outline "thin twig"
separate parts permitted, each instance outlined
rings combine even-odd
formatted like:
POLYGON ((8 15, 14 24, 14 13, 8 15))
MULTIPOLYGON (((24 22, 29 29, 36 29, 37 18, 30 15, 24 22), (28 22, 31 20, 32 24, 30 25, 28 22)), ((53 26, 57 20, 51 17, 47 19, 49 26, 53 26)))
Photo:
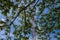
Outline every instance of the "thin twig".
POLYGON ((12 25, 15 20, 23 10, 24 10, 33 3, 36 1, 34 0, 26 6, 20 10, 14 18, 13 20, 9 25, 10 27, 11 23, 12 25))

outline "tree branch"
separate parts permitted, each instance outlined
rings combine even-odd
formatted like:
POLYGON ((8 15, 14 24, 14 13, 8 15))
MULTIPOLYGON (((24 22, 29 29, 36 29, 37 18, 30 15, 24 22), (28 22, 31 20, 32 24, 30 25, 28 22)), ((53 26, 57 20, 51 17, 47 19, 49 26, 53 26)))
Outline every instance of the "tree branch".
POLYGON ((26 6, 20 10, 14 18, 12 22, 11 20, 11 24, 10 22, 9 27, 12 23, 13 25, 13 23, 15 20, 23 10, 24 10, 29 6, 37 0, 34 0, 26 6))

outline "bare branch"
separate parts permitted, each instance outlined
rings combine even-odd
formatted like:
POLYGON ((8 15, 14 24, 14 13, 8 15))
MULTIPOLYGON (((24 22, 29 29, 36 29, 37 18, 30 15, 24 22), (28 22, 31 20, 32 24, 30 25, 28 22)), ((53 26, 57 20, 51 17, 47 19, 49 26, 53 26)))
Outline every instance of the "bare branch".
POLYGON ((24 10, 33 3, 35 3, 36 0, 34 0, 26 6, 20 10, 14 18, 13 20, 9 25, 10 27, 11 23, 12 25, 15 20, 23 10, 24 10))

